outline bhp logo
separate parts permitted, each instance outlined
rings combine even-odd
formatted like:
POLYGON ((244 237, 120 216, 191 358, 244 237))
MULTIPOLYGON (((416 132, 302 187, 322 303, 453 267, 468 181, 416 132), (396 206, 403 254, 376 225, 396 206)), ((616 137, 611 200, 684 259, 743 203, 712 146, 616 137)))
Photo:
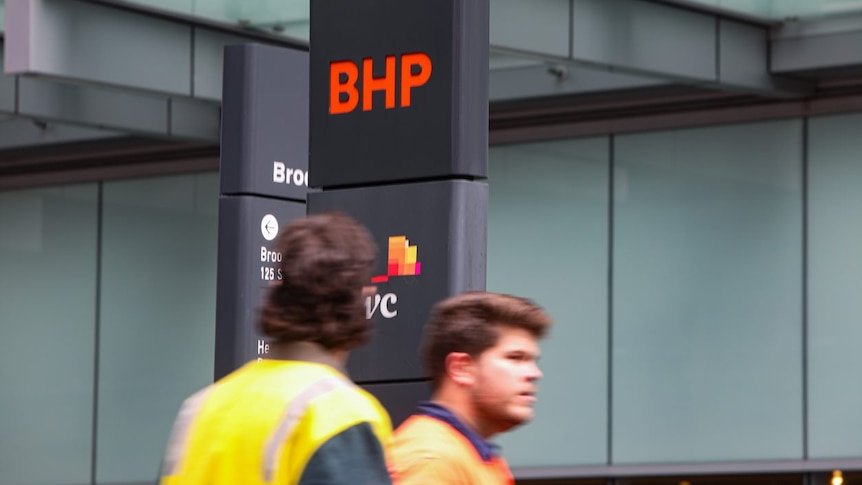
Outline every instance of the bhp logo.
POLYGON ((361 68, 362 82, 362 93, 356 86, 360 73, 360 66, 351 61, 338 61, 330 63, 330 115, 343 114, 355 111, 361 99, 363 111, 370 111, 373 107, 372 94, 376 91, 384 91, 385 109, 394 109, 396 105, 396 88, 400 93, 400 108, 411 107, 411 90, 427 83, 432 74, 432 61, 426 53, 408 53, 400 56, 389 55, 384 58, 385 74, 381 77, 373 77, 374 60, 370 58, 363 59, 361 68), (400 63, 400 69, 396 68, 400 63))

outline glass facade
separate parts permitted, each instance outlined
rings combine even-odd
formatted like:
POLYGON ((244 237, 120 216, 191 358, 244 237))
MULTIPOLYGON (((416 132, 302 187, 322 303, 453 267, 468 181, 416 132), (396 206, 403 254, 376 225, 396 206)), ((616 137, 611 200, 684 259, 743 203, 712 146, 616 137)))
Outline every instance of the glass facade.
POLYGON ((194 16, 217 22, 221 22, 283 35, 306 41, 309 37, 309 0, 145 0, 131 0, 132 3, 169 12, 194 16))
POLYGON ((0 193, 0 381, 0 483, 21 484, 150 483, 154 482, 172 421, 184 397, 212 381, 214 337, 215 280, 218 174, 210 173, 5 192, 0 193))
POLYGON ((614 193, 612 435, 614 463, 698 462, 802 458, 802 183, 801 122, 781 121, 758 124, 670 131, 616 137, 614 155, 614 193))
POLYGON ((608 310, 607 266, 608 256, 609 158, 608 137, 590 139, 500 147, 490 150, 490 198, 488 218, 488 289, 532 298, 552 314, 556 323, 544 345, 540 364, 545 372, 536 409, 537 417, 532 424, 499 439, 512 466, 552 466, 578 464, 604 464, 607 460, 607 442, 608 384, 606 379, 608 358, 607 336, 608 310))
POLYGON ((628 134, 605 138, 506 146, 491 149, 488 288, 527 295, 548 307, 558 324, 543 346, 545 376, 534 422, 499 439, 514 466, 684 464, 850 458, 859 456, 860 394, 849 380, 862 363, 855 349, 862 341, 858 323, 862 310, 853 290, 862 284, 862 226, 853 222, 862 202, 857 189, 862 183, 859 161, 862 114, 628 134))
POLYGON ((93 443, 94 371, 98 241, 98 184, 86 184, 42 189, 32 189, 0 193, 0 390, 0 482, 27 485, 44 485, 89 483, 93 443))
MULTIPOLYGON (((695 463, 714 461, 833 459, 858 456, 862 394, 848 382, 862 363, 856 349, 862 341, 858 323, 862 310, 853 290, 862 284, 862 225, 853 222, 862 202, 859 194, 862 115, 843 115, 504 146, 490 150, 488 289, 530 296, 549 310, 557 322, 543 349, 544 380, 534 423, 499 438, 514 467, 695 463)), ((0 354, 4 390, 0 397, 0 470, 15 483, 87 483, 95 462, 96 483, 145 482, 155 476, 170 423, 182 398, 211 380, 214 309, 218 175, 208 173, 3 192, 0 196, 0 354), (53 467, 34 466, 35 457, 51 459, 53 467)))
POLYGON ((862 443, 858 438, 862 432, 862 387, 854 384, 856 372, 862 368, 862 354, 858 350, 862 341, 862 301, 859 297, 859 290, 862 286, 862 220, 858 217, 862 206, 862 166, 859 162, 862 151, 862 114, 814 118, 809 123, 809 154, 808 306, 809 456, 813 458, 856 457, 862 455, 862 443))
MULTIPOLYGON (((512 465, 516 468, 680 464, 858 458, 862 395, 852 383, 860 361, 862 307, 853 289, 862 286, 862 224, 854 222, 862 205, 860 164, 862 115, 854 114, 501 146, 490 149, 488 289, 528 296, 547 308, 557 322, 543 346, 543 377, 535 421, 498 439, 512 465)), ((147 483, 155 477, 170 424, 182 399, 212 379, 218 174, 205 173, 0 192, 0 394, 0 467, 4 484, 147 483)))
POLYGON ((782 0, 778 1, 770 0, 691 0, 691 3, 720 8, 749 15, 778 20, 806 17, 817 17, 834 16, 862 11, 862 6, 857 2, 842 0, 782 0))
POLYGON ((218 175, 204 174, 109 182, 103 184, 99 360, 96 483, 112 484, 127 481, 148 481, 157 476, 160 460, 173 419, 183 398, 212 382, 214 356, 218 175))

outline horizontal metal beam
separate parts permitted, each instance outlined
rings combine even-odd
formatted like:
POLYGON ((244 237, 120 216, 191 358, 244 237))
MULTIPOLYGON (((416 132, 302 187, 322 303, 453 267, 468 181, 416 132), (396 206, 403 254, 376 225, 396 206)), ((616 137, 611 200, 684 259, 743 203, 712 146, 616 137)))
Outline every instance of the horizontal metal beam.
POLYGON ((19 77, 16 84, 15 107, 9 114, 45 121, 52 121, 143 135, 219 142, 219 106, 215 103, 185 98, 161 97, 145 93, 130 92, 88 85, 65 84, 48 79, 24 77, 19 77))
POLYGON ((827 77, 831 72, 842 76, 862 74, 862 14, 848 15, 836 17, 789 23, 774 31, 771 46, 771 69, 773 73, 810 77, 827 77))
POLYGON ((51 170, 0 176, 0 190, 6 190, 49 185, 62 185, 74 183, 82 183, 105 180, 167 175, 211 171, 217 171, 219 167, 219 156, 188 158, 174 160, 166 159, 157 162, 133 163, 117 163, 109 165, 82 167, 56 168, 51 170))
POLYGON ((667 82, 646 77, 587 68, 583 66, 564 63, 537 62, 532 65, 492 69, 489 78, 489 98, 491 102, 522 100, 554 96, 607 92, 665 85, 667 82))
POLYGON ((576 65, 602 71, 626 74, 661 81, 708 88, 713 90, 748 93, 768 97, 802 97, 813 93, 813 83, 776 75, 770 71, 769 59, 770 27, 692 8, 646 0, 538 0, 527 2, 516 0, 497 0, 492 7, 491 47, 544 59, 547 64, 576 65))
MULTIPOLYGON (((222 55, 224 45, 251 42, 274 43, 275 37, 251 32, 245 34, 237 29, 218 29, 208 26, 151 14, 98 2, 78 0, 6 0, 5 56, 4 69, 6 74, 36 75, 63 81, 111 86, 123 89, 218 101, 221 97, 222 55)), ((285 37, 279 44, 295 48, 306 48, 285 37)))
POLYGON ((0 75, 0 113, 33 120, 39 123, 52 122, 96 129, 158 137, 203 141, 217 143, 219 139, 220 107, 217 102, 202 99, 112 88, 101 85, 68 83, 45 77, 14 75, 0 75))
POLYGON ((49 123, 42 121, 10 115, 0 115, 0 150, 6 150, 15 148, 51 145, 65 143, 100 140, 125 135, 120 132, 96 129, 72 125, 66 125, 58 123, 49 123))
MULTIPOLYGON (((857 87, 856 94, 828 96, 801 100, 776 100, 764 101, 749 97, 740 98, 729 95, 712 94, 712 99, 703 93, 668 95, 646 94, 638 101, 610 103, 611 106, 601 105, 592 110, 583 110, 559 108, 543 113, 541 109, 521 110, 525 112, 506 113, 506 117, 511 117, 515 123, 505 123, 491 106, 489 141, 492 146, 509 144, 639 132, 655 130, 665 130, 703 126, 851 113, 862 112, 862 98, 857 87)), ((573 103, 577 104, 579 98, 575 96, 573 103)), ((563 103, 559 100, 555 100, 558 105, 563 103)))
POLYGON ((191 96, 191 30, 185 26, 74 0, 7 0, 6 5, 5 59, 4 64, 6 74, 32 74, 88 83, 97 83, 185 96, 191 96))
POLYGON ((717 80, 726 90, 769 97, 788 98, 807 96, 814 93, 814 83, 787 76, 777 76, 769 70, 769 32, 761 27, 718 18, 717 51, 717 80))

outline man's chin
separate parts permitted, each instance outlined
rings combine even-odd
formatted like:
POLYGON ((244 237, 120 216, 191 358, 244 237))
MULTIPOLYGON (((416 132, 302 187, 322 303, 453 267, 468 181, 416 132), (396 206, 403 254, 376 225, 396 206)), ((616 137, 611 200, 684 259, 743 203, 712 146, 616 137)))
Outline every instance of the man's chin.
POLYGON ((513 426, 517 426, 525 424, 532 420, 535 414, 532 408, 522 409, 516 412, 511 414, 513 426))

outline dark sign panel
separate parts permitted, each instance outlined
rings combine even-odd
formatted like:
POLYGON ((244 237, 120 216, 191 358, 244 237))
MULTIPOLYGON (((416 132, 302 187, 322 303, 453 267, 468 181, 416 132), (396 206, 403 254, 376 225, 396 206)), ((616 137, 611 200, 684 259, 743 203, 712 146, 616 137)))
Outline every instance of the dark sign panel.
POLYGON ((308 53, 270 46, 246 44, 225 47, 224 63, 220 182, 215 371, 215 379, 220 378, 248 361, 265 355, 269 344, 259 337, 256 329, 260 308, 269 287, 280 280, 279 267, 280 256, 273 247, 280 229, 295 219, 305 216, 308 169, 308 53))
POLYGON ((219 210, 215 368, 214 377, 218 379, 239 367, 247 361, 265 356, 269 346, 257 333, 257 323, 260 309, 269 288, 280 281, 282 277, 279 270, 281 254, 275 251, 274 245, 280 230, 294 220, 305 216, 306 206, 303 202, 287 201, 250 196, 222 196, 219 201, 219 210))
POLYGON ((223 89, 221 160, 221 194, 254 194, 305 201, 308 183, 308 53, 279 47, 251 44, 229 46, 225 47, 223 89))
POLYGON ((422 329, 431 308, 439 300, 466 290, 480 290, 485 288, 487 185, 480 182, 454 180, 445 181, 336 190, 309 194, 308 214, 339 210, 355 218, 369 228, 378 246, 378 266, 369 284, 377 285, 376 294, 366 300, 366 316, 374 320, 374 334, 370 343, 352 352, 348 365, 351 377, 358 382, 378 382, 391 380, 416 379, 425 377, 418 355, 422 329))
POLYGON ((329 187, 446 177, 483 178, 487 176, 488 74, 488 0, 313 0, 311 4, 310 44, 312 48, 310 71, 310 146, 311 186, 329 187))

